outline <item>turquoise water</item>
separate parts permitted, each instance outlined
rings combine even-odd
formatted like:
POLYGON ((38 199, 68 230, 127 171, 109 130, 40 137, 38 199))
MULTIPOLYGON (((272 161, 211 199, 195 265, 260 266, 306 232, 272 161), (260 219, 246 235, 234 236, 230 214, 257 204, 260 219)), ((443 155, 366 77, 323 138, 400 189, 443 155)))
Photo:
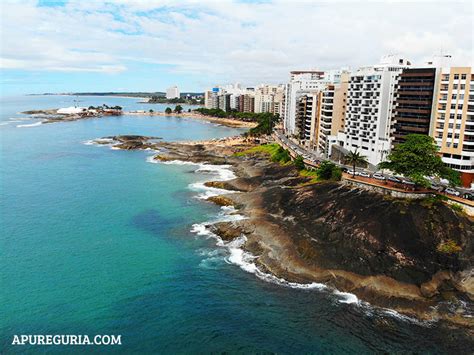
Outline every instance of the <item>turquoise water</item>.
MULTIPOLYGON (((341 298, 327 292, 289 288, 263 281, 229 262, 227 250, 216 246, 215 240, 190 232, 193 224, 211 220, 221 212, 219 208, 196 197, 199 192, 190 188, 190 184, 212 178, 190 165, 149 164, 146 159, 151 152, 121 151, 83 144, 86 140, 118 134, 137 134, 159 136, 167 140, 204 139, 239 134, 241 130, 175 117, 123 116, 35 126, 19 127, 36 121, 17 121, 22 110, 70 106, 73 98, 57 96, 27 96, 2 99, 0 124, 1 150, 1 282, 0 353, 113 351, 123 353, 265 352, 294 353, 308 352, 335 353, 397 352, 410 351, 434 353, 448 351, 451 347, 439 325, 423 325, 400 319, 369 308, 341 302, 341 298), (10 345, 14 334, 121 334, 123 345, 114 347, 14 347, 10 345)), ((137 99, 81 97, 81 105, 118 104, 127 109, 149 109, 147 105, 135 103, 137 99)), ((166 105, 154 105, 153 109, 163 109, 166 105)))

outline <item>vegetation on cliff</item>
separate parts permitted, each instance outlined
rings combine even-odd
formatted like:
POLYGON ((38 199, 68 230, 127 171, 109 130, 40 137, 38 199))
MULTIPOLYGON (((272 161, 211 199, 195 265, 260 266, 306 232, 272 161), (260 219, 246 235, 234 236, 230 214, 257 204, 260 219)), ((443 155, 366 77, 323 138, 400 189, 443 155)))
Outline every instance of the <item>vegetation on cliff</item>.
POLYGON ((268 156, 272 162, 276 162, 281 164, 285 164, 291 161, 291 157, 288 150, 283 149, 281 146, 275 143, 267 144, 256 146, 246 150, 233 154, 236 156, 241 156, 257 154, 262 154, 268 156))

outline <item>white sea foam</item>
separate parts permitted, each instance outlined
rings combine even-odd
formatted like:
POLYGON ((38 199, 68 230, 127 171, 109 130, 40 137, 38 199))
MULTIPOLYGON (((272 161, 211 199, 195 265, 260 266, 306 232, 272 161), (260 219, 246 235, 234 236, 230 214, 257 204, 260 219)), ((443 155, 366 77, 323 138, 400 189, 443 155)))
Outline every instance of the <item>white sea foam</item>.
POLYGON ((27 124, 17 125, 16 127, 20 128, 33 127, 41 125, 44 122, 39 121, 41 122, 36 122, 31 124, 27 124))
POLYGON ((30 117, 12 117, 8 119, 13 122, 15 122, 30 121, 33 119, 30 117))
POLYGON ((102 146, 107 147, 111 147, 109 148, 113 149, 114 145, 117 144, 112 138, 99 138, 97 139, 88 140, 83 142, 81 142, 85 145, 92 145, 100 147, 102 146))
MULTIPOLYGON (((232 170, 230 165, 216 165, 204 163, 198 163, 180 160, 162 161, 153 160, 153 157, 148 157, 146 160, 151 163, 157 163, 169 165, 186 165, 195 166, 198 168, 193 172, 204 174, 208 174, 213 176, 212 180, 223 181, 234 179, 236 176, 232 170)), ((205 184, 208 180, 204 181, 200 181, 187 185, 192 190, 198 192, 195 198, 203 199, 224 194, 234 193, 238 192, 207 186, 205 184)))
POLYGON ((355 295, 351 293, 343 292, 335 290, 334 293, 336 296, 340 297, 339 301, 340 303, 355 304, 359 304, 360 301, 359 300, 356 295, 355 295))
POLYGON ((0 125, 1 126, 7 125, 11 122, 1 122, 0 125))

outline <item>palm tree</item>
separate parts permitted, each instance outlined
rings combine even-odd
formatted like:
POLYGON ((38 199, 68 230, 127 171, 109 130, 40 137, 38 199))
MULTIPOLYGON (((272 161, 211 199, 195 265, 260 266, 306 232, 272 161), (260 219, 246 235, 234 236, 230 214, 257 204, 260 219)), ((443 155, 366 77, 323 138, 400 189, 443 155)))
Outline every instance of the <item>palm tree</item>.
POLYGON ((345 157, 345 161, 353 166, 352 175, 353 173, 353 179, 355 176, 355 171, 356 165, 361 165, 366 164, 368 163, 365 156, 363 156, 355 150, 356 151, 350 151, 345 157))

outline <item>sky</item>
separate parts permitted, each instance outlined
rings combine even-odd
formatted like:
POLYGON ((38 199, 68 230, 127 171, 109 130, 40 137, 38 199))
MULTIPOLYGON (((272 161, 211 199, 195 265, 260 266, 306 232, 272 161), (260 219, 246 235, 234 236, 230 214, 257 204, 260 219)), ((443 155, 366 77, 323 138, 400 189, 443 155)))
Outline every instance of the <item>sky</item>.
POLYGON ((168 86, 177 85, 181 91, 201 92, 214 85, 238 82, 248 86, 264 83, 287 83, 290 70, 353 68, 374 64, 385 54, 400 54, 416 64, 421 64, 435 55, 448 54, 453 55, 453 65, 473 66, 474 1, 466 1, 306 1, 156 0, 118 0, 112 1, 80 0, 62 1, 56 0, 22 1, 0 0, 0 91, 1 95, 53 92, 164 91, 168 86))

